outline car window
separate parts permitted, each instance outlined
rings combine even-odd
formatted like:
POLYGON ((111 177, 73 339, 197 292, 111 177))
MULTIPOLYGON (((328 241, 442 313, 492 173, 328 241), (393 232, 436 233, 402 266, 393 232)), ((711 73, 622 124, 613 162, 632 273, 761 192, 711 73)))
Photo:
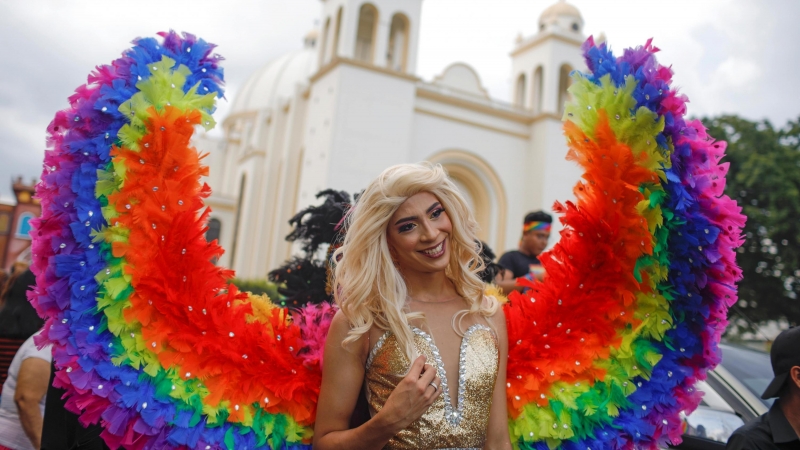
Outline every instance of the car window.
POLYGON ((720 345, 722 352, 722 366, 740 381, 768 407, 772 405, 775 399, 760 399, 761 395, 773 378, 773 374, 769 357, 767 353, 730 345, 720 345))
POLYGON ((722 396, 721 396, 705 381, 698 381, 695 388, 703 392, 704 394, 701 401, 700 406, 704 406, 716 410, 723 411, 735 414, 735 411, 722 396))

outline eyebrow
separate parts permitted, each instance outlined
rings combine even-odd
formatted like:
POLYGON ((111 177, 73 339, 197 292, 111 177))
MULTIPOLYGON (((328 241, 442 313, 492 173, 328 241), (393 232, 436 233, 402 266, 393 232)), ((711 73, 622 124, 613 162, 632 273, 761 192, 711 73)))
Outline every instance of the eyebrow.
MULTIPOLYGON (((418 219, 418 216, 409 216, 411 217, 407 217, 399 219, 394 225, 398 225, 404 222, 416 220, 418 219)), ((441 206, 440 202, 437 201, 429 207, 426 211, 426 213, 429 213, 435 209, 436 207, 441 206)))

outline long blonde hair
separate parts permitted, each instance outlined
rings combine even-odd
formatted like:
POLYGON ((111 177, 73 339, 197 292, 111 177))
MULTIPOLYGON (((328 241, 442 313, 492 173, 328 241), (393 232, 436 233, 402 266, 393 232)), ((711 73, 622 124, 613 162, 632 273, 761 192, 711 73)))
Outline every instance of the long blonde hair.
POLYGON ((344 341, 343 346, 356 341, 374 325, 383 330, 391 331, 410 361, 414 360, 413 333, 409 326, 409 319, 421 318, 422 314, 406 312, 407 289, 403 278, 391 259, 387 236, 387 226, 392 214, 410 197, 421 192, 429 192, 439 200, 453 224, 450 239, 450 261, 445 273, 470 307, 464 312, 477 313, 490 318, 497 310, 500 304, 492 298, 484 302, 483 283, 476 274, 484 268, 476 237, 477 224, 465 200, 439 164, 421 163, 396 165, 387 169, 365 189, 356 202, 346 220, 346 233, 343 245, 335 252, 334 259, 341 257, 334 270, 334 295, 336 302, 351 325, 351 329, 344 341))

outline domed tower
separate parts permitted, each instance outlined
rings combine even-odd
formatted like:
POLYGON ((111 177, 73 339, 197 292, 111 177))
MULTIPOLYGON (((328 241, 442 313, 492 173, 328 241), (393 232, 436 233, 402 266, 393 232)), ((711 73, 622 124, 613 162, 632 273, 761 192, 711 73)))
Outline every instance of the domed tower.
POLYGON ((562 0, 544 10, 538 19, 538 33, 525 39, 519 39, 511 53, 512 59, 514 87, 514 103, 536 113, 552 113, 560 115, 569 83, 569 74, 573 69, 585 67, 581 55, 580 47, 584 40, 583 29, 584 22, 580 13, 576 7, 562 0))
POLYGON ((528 188, 531 209, 542 207, 549 211, 554 201, 572 198, 572 187, 581 174, 574 163, 565 161, 567 149, 561 130, 564 104, 568 99, 567 89, 571 83, 570 72, 585 69, 580 47, 585 39, 583 32, 584 22, 578 8, 562 0, 543 10, 538 20, 538 31, 535 35, 518 39, 512 52, 513 104, 532 112, 534 116, 531 132, 531 149, 527 163, 531 175, 528 188))

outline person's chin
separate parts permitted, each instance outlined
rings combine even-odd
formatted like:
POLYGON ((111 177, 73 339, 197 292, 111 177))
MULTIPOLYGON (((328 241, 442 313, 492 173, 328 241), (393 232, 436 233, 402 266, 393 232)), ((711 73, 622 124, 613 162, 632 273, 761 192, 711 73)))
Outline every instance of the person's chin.
POLYGON ((447 267, 447 264, 430 264, 420 270, 423 272, 430 273, 435 273, 444 271, 447 267))

